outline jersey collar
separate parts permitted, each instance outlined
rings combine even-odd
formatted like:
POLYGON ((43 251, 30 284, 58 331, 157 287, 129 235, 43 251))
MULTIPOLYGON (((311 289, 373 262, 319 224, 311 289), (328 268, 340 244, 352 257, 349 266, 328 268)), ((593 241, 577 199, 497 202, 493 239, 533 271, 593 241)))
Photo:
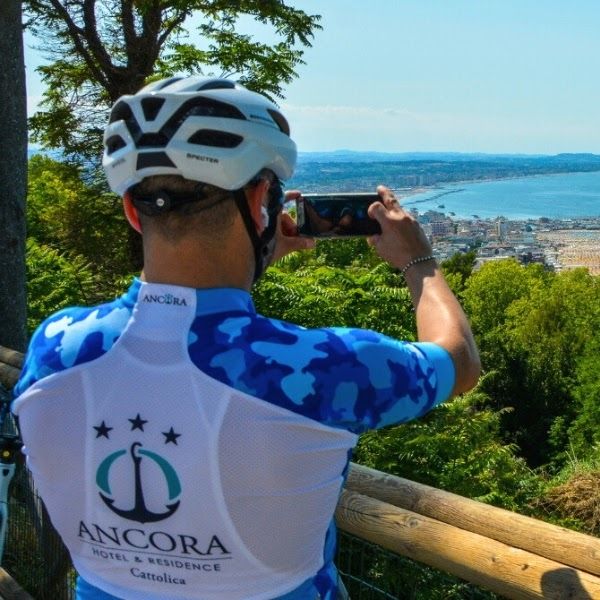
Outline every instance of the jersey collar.
POLYGON ((169 295, 175 298, 187 298, 193 295, 195 299, 195 316, 227 312, 246 312, 255 313, 255 308, 251 296, 247 291, 237 288, 202 288, 196 289, 177 285, 142 282, 139 278, 135 278, 123 299, 126 304, 134 305, 146 295, 163 298, 169 295))

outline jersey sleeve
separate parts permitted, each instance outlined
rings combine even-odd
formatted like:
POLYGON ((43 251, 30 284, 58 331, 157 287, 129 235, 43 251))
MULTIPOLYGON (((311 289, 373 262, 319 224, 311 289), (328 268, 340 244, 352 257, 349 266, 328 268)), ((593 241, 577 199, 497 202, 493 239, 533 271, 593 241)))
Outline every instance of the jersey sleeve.
POLYGON ((429 343, 406 343, 369 330, 342 328, 307 329, 293 324, 244 313, 227 315, 215 314, 196 319, 191 328, 189 344, 190 357, 197 367, 212 377, 234 388, 325 424, 358 433, 371 429, 408 421, 421 416, 449 397, 454 386, 455 374, 453 362, 449 354, 440 346, 429 343))
POLYGON ((332 353, 327 365, 312 364, 315 378, 315 389, 324 400, 323 410, 327 411, 326 421, 334 421, 356 433, 409 421, 422 416, 436 406, 450 397, 455 381, 455 370, 453 360, 447 351, 438 345, 431 343, 411 343, 399 341, 371 331, 347 329, 334 329, 334 333, 346 351, 345 355, 332 353))
POLYGON ((47 318, 37 329, 32 336, 25 358, 23 368, 19 379, 13 390, 13 397, 17 398, 38 381, 53 374, 83 363, 96 359, 110 349, 126 325, 131 315, 133 304, 123 297, 115 301, 100 306, 87 308, 73 307, 64 309, 47 318))
POLYGON ((46 329, 48 325, 52 320, 52 317, 42 323, 35 331, 30 340, 23 364, 19 379, 13 389, 13 398, 17 398, 36 382, 45 377, 54 373, 57 369, 57 365, 53 365, 51 359, 54 354, 52 345, 46 336, 46 329))

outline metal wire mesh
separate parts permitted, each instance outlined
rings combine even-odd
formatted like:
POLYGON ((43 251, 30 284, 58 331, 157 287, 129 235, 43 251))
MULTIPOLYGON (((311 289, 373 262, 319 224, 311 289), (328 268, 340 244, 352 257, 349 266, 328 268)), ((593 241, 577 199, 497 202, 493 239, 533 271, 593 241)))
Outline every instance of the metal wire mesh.
POLYGON ((336 563, 348 590, 351 600, 494 600, 500 597, 443 572, 433 569, 404 557, 399 556, 376 545, 340 531, 338 553, 336 563))
POLYGON ((75 574, 67 552, 51 524, 45 509, 33 486, 29 473, 20 465, 11 484, 7 538, 2 565, 24 589, 30 593, 36 600, 73 600, 75 596, 73 589, 75 581, 75 574))

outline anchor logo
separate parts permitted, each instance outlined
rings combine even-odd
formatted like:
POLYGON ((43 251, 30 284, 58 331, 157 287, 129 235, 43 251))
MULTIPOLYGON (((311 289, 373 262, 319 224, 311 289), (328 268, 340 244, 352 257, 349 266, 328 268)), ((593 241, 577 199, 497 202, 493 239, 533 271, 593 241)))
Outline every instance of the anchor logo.
POLYGON ((101 491, 99 495, 110 510, 123 518, 141 523, 147 523, 161 521, 173 515, 179 506, 180 501, 175 499, 181 494, 181 485, 176 472, 169 462, 161 456, 143 448, 142 444, 136 441, 130 445, 129 453, 133 462, 135 489, 134 507, 126 509, 115 506, 115 500, 112 495, 109 479, 109 474, 112 467, 116 462, 127 454, 127 450, 122 449, 112 453, 105 458, 98 467, 96 474, 96 482, 101 491), (165 478, 167 485, 169 504, 165 505, 166 510, 162 512, 153 512, 146 507, 142 482, 141 464, 143 458, 150 460, 159 468, 165 478))

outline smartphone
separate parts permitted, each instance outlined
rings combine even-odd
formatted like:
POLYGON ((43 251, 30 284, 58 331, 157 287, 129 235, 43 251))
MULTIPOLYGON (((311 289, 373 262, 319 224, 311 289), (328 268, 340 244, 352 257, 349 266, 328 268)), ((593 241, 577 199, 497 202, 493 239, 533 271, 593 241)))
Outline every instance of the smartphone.
POLYGON ((331 194, 307 194, 296 199, 296 218, 299 235, 303 236, 321 238, 336 238, 345 237, 368 236, 381 233, 381 229, 377 221, 368 217, 367 210, 370 205, 377 201, 381 201, 381 197, 374 193, 335 193, 331 194))

